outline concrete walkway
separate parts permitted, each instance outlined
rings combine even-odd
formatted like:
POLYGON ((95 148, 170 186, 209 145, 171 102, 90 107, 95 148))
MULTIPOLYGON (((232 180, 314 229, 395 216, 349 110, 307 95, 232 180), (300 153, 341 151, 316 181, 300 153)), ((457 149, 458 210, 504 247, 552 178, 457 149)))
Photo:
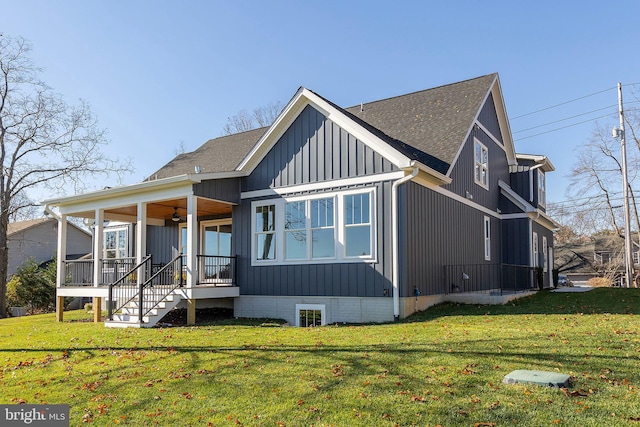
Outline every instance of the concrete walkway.
POLYGON ((586 292, 591 290, 595 288, 585 285, 575 285, 572 287, 560 287, 556 289, 552 290, 552 292, 586 292))

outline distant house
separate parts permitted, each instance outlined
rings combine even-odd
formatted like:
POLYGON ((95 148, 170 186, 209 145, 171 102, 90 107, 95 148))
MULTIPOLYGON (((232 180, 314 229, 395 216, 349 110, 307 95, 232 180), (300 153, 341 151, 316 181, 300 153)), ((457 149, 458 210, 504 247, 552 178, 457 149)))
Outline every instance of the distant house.
MULTIPOLYGON (((11 223, 8 226, 8 278, 15 274, 19 266, 29 259, 41 263, 52 260, 56 256, 58 233, 58 220, 51 218, 44 218, 11 223)), ((67 232, 67 258, 74 258, 91 253, 92 241, 91 234, 70 223, 67 232)))
POLYGON ((193 152, 181 154, 141 183, 46 201, 46 207, 56 207, 63 220, 70 216, 92 219, 97 226, 93 260, 66 260, 65 228, 61 227, 58 296, 89 296, 109 300, 111 326, 151 326, 171 308, 186 305, 189 323, 195 322, 196 306, 221 305, 234 309, 234 316, 283 318, 293 325, 321 325, 337 322, 383 322, 403 318, 434 303, 473 293, 488 295, 550 287, 552 279, 553 229, 559 225, 546 215, 546 174, 555 168, 544 155, 516 154, 497 73, 457 83, 346 108, 342 108, 307 88, 299 88, 272 126, 210 140, 193 152), (104 235, 104 220, 130 224, 108 238, 104 235))

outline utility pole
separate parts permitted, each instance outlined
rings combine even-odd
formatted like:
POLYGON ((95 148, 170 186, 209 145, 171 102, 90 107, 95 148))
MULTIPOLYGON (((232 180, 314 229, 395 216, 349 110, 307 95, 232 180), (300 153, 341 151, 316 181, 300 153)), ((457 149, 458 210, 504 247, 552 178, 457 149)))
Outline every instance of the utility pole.
POLYGON ((620 137, 621 143, 622 172, 623 182, 623 200, 625 228, 625 274, 626 286, 630 288, 633 278, 633 270, 634 264, 632 252, 632 242, 630 224, 629 194, 628 189, 628 175, 626 154, 625 131, 625 125, 622 92, 622 84, 618 82, 618 97, 619 111, 620 129, 614 129, 614 137, 620 137))

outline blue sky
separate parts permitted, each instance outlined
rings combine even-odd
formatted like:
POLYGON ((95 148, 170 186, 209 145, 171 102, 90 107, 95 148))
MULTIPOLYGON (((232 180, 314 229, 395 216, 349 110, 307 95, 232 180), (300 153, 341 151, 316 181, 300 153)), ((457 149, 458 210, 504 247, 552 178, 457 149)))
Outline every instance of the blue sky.
POLYGON ((389 2, 361 1, 87 1, 3 1, 0 17, 0 33, 24 37, 32 42, 34 62, 45 69, 43 79, 71 103, 80 98, 89 102, 109 136, 109 150, 120 157, 131 157, 137 169, 124 179, 126 184, 140 181, 172 158, 182 143, 188 152, 221 133, 227 118, 244 109, 251 110, 276 101, 287 102, 302 85, 344 107, 446 84, 498 71, 517 152, 549 155, 557 170, 548 177, 548 198, 552 202, 564 199, 576 151, 591 137, 597 117, 611 113, 611 123, 616 123, 617 81, 625 84, 625 100, 632 101, 630 84, 640 82, 640 59, 638 53, 640 1, 595 2, 573 1, 403 1, 389 2), (607 89, 602 93, 533 115, 519 116, 607 89), (611 106, 604 110, 523 132, 518 131, 611 106), (582 121, 589 122, 536 136, 530 136, 582 121))

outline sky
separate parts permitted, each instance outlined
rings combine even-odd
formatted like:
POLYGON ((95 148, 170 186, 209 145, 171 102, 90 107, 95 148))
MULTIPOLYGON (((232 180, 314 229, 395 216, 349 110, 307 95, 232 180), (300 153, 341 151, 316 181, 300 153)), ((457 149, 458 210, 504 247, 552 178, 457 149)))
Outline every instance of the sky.
MULTIPOLYGON (((227 119, 244 109, 251 111, 274 102, 287 103, 301 85, 345 107, 498 72, 517 153, 547 155, 557 169, 547 177, 547 202, 561 202, 571 190, 570 175, 578 151, 588 142, 597 124, 617 123, 617 83, 621 81, 626 102, 633 102, 632 89, 640 90, 640 57, 638 53, 640 1, 446 1, 263 1, 19 0, 0 0, 0 34, 28 39, 33 45, 32 60, 43 69, 42 79, 72 105, 80 99, 87 101, 109 135, 106 151, 114 157, 131 158, 136 170, 124 178, 124 184, 138 183, 174 157, 181 147, 190 152, 211 138, 220 136, 227 119)), ((118 185, 101 181, 94 186, 118 185)))

